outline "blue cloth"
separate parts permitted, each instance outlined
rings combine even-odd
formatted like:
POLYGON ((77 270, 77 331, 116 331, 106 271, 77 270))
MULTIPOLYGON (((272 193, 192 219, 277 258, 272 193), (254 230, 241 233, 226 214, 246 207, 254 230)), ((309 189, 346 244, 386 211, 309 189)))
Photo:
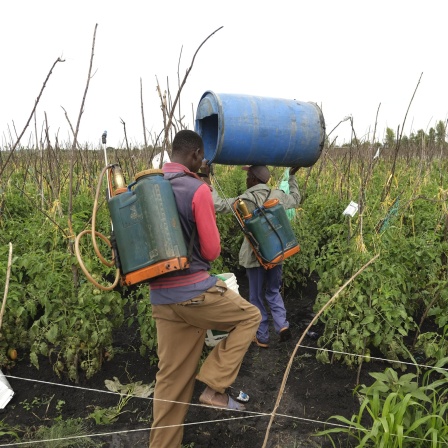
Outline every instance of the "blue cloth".
POLYGON ((269 307, 273 319, 274 329, 277 334, 284 328, 289 328, 289 323, 286 318, 286 312, 283 300, 280 291, 282 280, 282 265, 278 265, 271 269, 266 270, 262 267, 248 268, 246 270, 249 282, 249 301, 259 309, 262 315, 262 319, 256 334, 258 341, 262 343, 269 343, 269 317, 268 312, 265 306, 265 299, 269 307))

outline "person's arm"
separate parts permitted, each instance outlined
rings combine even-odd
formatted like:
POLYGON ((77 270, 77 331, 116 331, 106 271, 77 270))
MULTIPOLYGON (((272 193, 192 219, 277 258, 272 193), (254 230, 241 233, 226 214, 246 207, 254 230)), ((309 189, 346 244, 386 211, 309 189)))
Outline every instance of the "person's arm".
POLYGON ((193 197, 192 208, 197 228, 201 253, 201 256, 208 261, 214 261, 220 254, 221 247, 220 244, 220 235, 216 223, 216 219, 212 196, 210 192, 210 188, 205 184, 200 186, 193 197))
POLYGON ((212 187, 212 197, 214 206, 216 213, 230 213, 232 212, 232 208, 231 208, 233 204, 238 198, 229 198, 225 199, 221 198, 215 188, 212 187))

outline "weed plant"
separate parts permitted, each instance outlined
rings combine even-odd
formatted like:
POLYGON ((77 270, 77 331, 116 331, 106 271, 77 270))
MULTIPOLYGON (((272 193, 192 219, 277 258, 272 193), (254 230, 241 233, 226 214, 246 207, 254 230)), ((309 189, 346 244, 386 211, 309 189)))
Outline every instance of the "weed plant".
POLYGON ((333 446, 336 446, 332 436, 341 433, 348 434, 355 441, 358 448, 366 447, 401 448, 436 448, 448 443, 448 425, 446 419, 446 413, 448 405, 448 372, 444 367, 448 362, 448 357, 439 361, 434 368, 429 370, 420 379, 417 374, 409 373, 399 376, 392 368, 388 368, 382 373, 369 373, 376 381, 370 386, 361 385, 355 392, 358 396, 361 403, 359 412, 348 419, 342 416, 332 416, 329 420, 334 421, 341 426, 319 432, 316 436, 327 436, 332 442, 333 446))
MULTIPOLYGON (((98 448, 103 446, 103 443, 99 442, 95 442, 92 438, 88 437, 88 429, 84 419, 69 419, 57 421, 50 427, 43 426, 39 427, 32 437, 33 441, 44 441, 46 447, 51 448, 98 448)), ((37 443, 33 443, 32 445, 25 444, 24 446, 33 446, 37 443)))

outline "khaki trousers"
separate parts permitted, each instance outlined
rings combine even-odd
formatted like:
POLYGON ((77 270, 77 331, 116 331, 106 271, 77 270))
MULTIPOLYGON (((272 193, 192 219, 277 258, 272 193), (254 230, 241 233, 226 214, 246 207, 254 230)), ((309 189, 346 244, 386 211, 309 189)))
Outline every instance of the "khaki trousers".
POLYGON ((236 380, 243 358, 255 335, 261 319, 259 310, 232 290, 228 289, 223 281, 218 280, 217 284, 196 298, 178 304, 162 305, 153 305, 152 310, 157 328, 159 364, 154 394, 153 411, 154 420, 150 434, 150 448, 174 448, 181 447, 183 435, 183 424, 192 396, 196 378, 218 392, 223 393, 236 380), (198 366, 204 344, 206 329, 228 331, 229 335, 215 346, 197 373, 198 366))

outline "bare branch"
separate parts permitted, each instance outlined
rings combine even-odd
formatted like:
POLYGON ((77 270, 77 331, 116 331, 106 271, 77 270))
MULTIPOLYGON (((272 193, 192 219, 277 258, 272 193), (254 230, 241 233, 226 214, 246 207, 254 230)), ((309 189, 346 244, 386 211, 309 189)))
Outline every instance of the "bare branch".
POLYGON ((92 66, 93 62, 95 45, 96 35, 98 24, 95 24, 93 39, 92 46, 90 62, 87 80, 85 89, 79 113, 75 131, 74 136, 74 141, 71 149, 76 149, 77 137, 79 130, 81 118, 84 111, 84 107, 87 94, 91 78, 92 78, 92 66))
POLYGON ((28 119, 26 124, 11 150, 8 157, 5 162, 1 168, 0 173, 0 178, 2 175, 4 170, 16 148, 28 127, 31 120, 34 114, 43 92, 50 77, 54 68, 58 62, 66 62, 60 58, 57 59, 53 64, 44 82, 37 98, 35 102, 34 106, 28 119))
MULTIPOLYGON (((221 29, 224 27, 221 26, 208 36, 200 45, 197 49, 194 54, 190 65, 186 72, 184 77, 182 81, 179 86, 178 91, 174 100, 171 105, 171 101, 167 102, 166 93, 162 96, 159 84, 157 80, 157 90, 159 94, 161 101, 161 107, 163 112, 164 122, 164 137, 162 145, 160 163, 160 167, 162 166, 165 152, 168 148, 169 134, 170 134, 173 121, 174 114, 183 88, 190 73, 193 67, 196 56, 202 47, 208 39, 221 29), (168 114, 168 117, 165 115, 168 114)), ((179 121, 181 124, 181 117, 179 117, 179 121)), ((180 110, 179 113, 180 116, 180 110)))
MULTIPOLYGON (((95 24, 92 46, 90 62, 85 90, 82 100, 74 135, 74 140, 72 146, 72 152, 70 160, 69 185, 69 196, 68 219, 68 224, 70 236, 69 243, 69 247, 70 253, 74 254, 74 233, 72 225, 73 194, 73 181, 74 161, 77 144, 77 138, 79 130, 81 118, 84 110, 84 106, 90 82, 91 76, 95 45, 96 33, 98 24, 95 24)), ((78 273, 77 266, 73 264, 72 267, 73 278, 75 289, 77 289, 78 283, 78 273)))
MULTIPOLYGON (((221 26, 208 36, 200 45, 197 49, 193 56, 190 66, 187 70, 185 75, 179 88, 169 115, 167 124, 169 129, 171 124, 173 115, 182 90, 185 84, 189 74, 191 71, 193 67, 196 56, 197 55, 199 51, 206 42, 208 40, 216 33, 224 27, 222 26, 221 26)), ((167 135, 167 131, 166 129, 166 133, 167 135)))
POLYGON ((142 84, 142 80, 140 77, 140 89, 141 107, 142 122, 143 128, 143 132, 145 149, 146 151, 147 145, 146 129, 145 122, 144 112, 143 101, 143 95, 142 84))
POLYGON ((396 162, 402 139, 404 127, 409 110, 421 80, 423 73, 422 72, 415 88, 407 109, 402 125, 401 130, 398 128, 397 133, 397 140, 395 149, 393 162, 391 172, 388 180, 384 188, 382 195, 382 202, 387 197, 390 191, 393 175, 394 176, 396 166, 396 162))
POLYGON ((2 325, 3 317, 5 310, 6 303, 9 287, 10 276, 12 263, 12 244, 10 241, 9 246, 9 253, 8 260, 6 277, 4 295, 1 308, 0 315, 0 330, 2 325))

